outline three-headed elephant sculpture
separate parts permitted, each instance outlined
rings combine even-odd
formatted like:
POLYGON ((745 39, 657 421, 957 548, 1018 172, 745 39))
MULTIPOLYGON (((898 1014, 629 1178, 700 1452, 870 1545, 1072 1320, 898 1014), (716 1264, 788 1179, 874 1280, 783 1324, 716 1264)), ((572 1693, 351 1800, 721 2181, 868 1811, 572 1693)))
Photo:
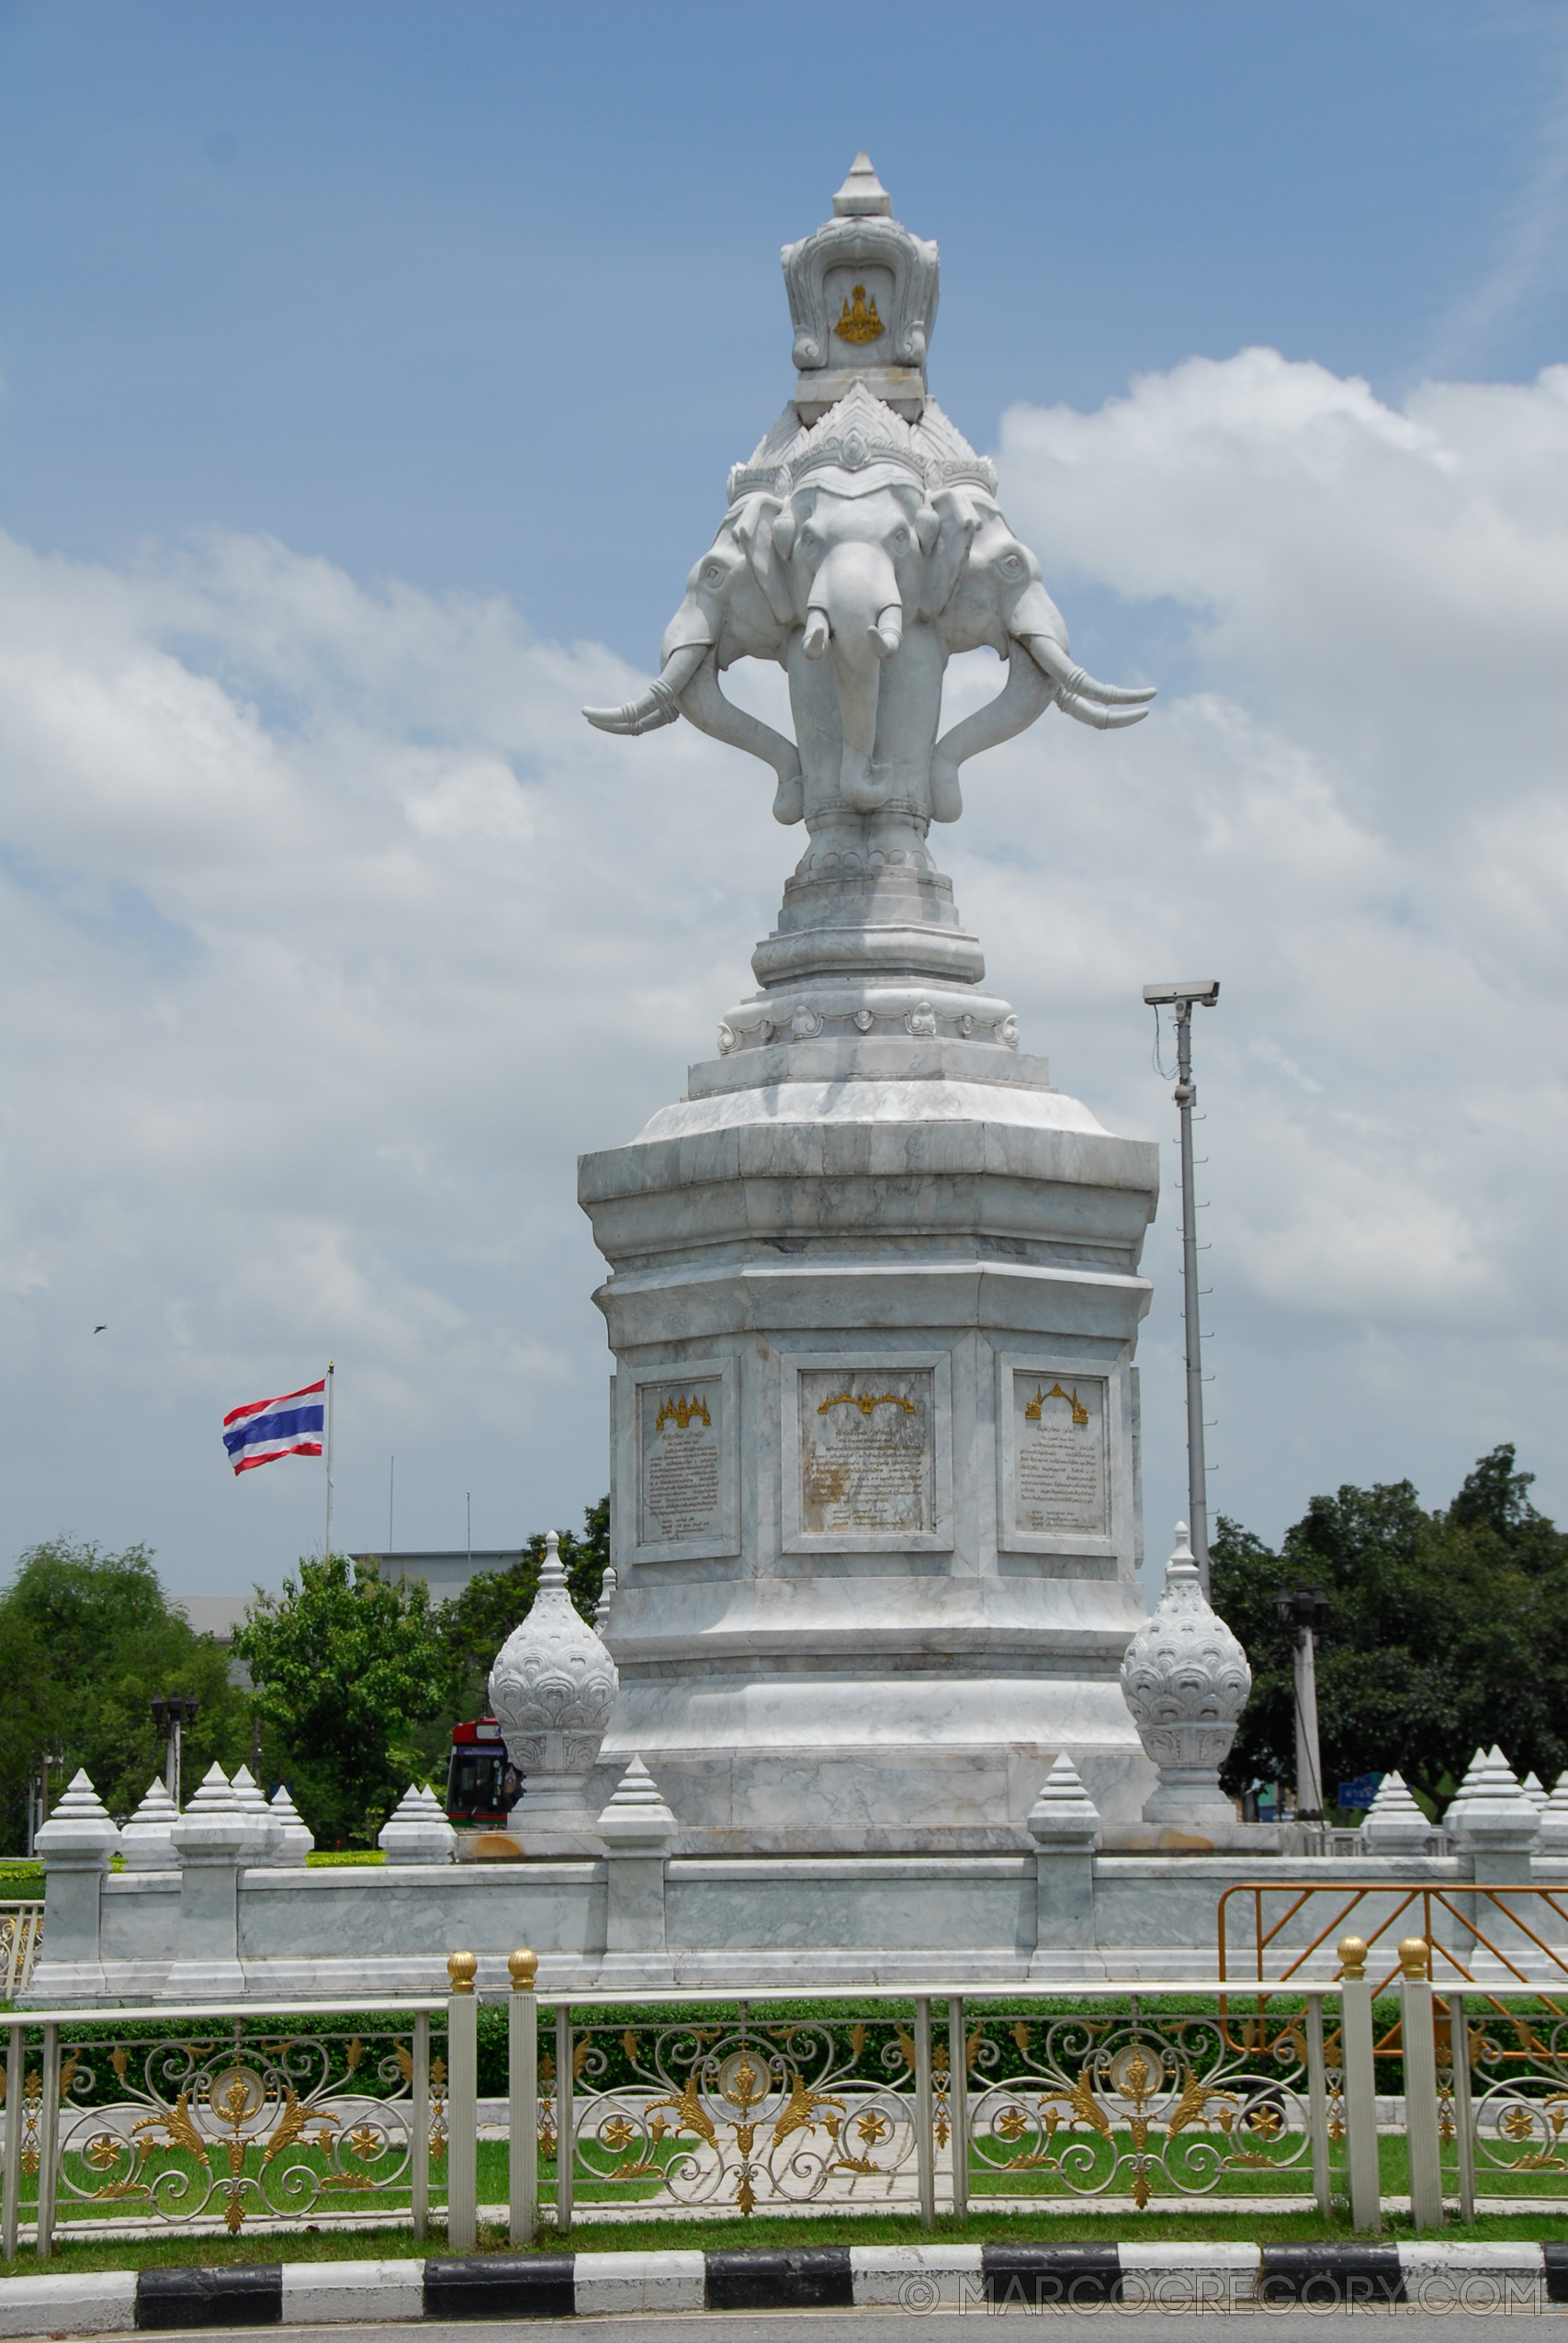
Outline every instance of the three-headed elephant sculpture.
POLYGON ((941 416, 940 456, 858 382, 845 399, 784 451, 766 487, 744 477, 710 549, 690 572, 685 598, 665 633, 660 679, 624 707, 582 711, 600 729, 636 735, 686 717, 700 729, 769 763, 778 776, 773 813, 784 824, 845 810, 865 816, 886 809, 928 821, 954 821, 962 811, 959 765, 1026 728, 1054 704, 1077 721, 1105 730, 1141 721, 1155 688, 1103 685, 1072 662, 1064 620, 1043 585, 1039 560, 1012 533, 995 498, 988 469, 941 416), (788 676, 795 742, 733 704, 719 688, 718 675, 745 656, 781 663, 788 676), (944 671, 951 655, 988 646, 1009 663, 1008 682, 993 700, 938 737, 944 671))

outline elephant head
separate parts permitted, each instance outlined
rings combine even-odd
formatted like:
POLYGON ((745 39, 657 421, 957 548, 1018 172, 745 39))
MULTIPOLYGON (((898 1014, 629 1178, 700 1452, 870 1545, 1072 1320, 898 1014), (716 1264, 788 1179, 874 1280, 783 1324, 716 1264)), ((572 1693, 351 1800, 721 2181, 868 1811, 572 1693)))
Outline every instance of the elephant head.
MULTIPOLYGON (((795 616, 803 623, 798 654, 811 663, 829 657, 835 684, 840 747, 837 782, 841 799, 855 812, 871 812, 887 800, 890 786, 873 773, 883 663, 898 656, 907 623, 918 614, 925 544, 935 537, 936 519, 924 505, 922 485, 903 469, 875 464, 862 471, 835 467, 802 482, 773 526, 774 554, 787 566, 795 616)), ((792 691, 803 741, 813 727, 806 719, 809 689, 791 659, 792 691)))
POLYGON ((660 678, 636 700, 615 709, 583 709, 589 721, 603 730, 634 736, 672 722, 682 713, 705 732, 748 751, 773 766, 779 777, 774 816, 785 823, 801 820, 803 800, 799 753, 791 741, 724 697, 716 675, 740 657, 782 661, 795 617, 787 585, 777 570, 771 529, 782 508, 778 498, 752 495, 728 513, 709 549, 689 572, 684 600, 664 632, 660 678))
POLYGON ((1014 534, 997 503, 979 490, 965 486, 941 490, 931 500, 941 523, 927 572, 924 605, 949 655, 987 646, 1010 661, 1015 645, 1023 645, 1054 690, 1053 696, 1065 712, 1099 729, 1116 729, 1142 720, 1156 687, 1119 687, 1100 684, 1070 662, 1066 625, 1043 584, 1039 560, 1014 534))

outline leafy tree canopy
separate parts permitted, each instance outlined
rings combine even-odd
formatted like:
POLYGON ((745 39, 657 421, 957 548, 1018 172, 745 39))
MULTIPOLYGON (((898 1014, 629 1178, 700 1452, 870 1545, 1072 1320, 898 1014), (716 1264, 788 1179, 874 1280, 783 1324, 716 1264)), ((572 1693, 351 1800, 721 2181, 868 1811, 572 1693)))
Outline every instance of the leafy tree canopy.
POLYGON ((249 1666, 256 1708, 267 1730, 268 1768, 288 1779, 300 1811, 323 1844, 370 1843, 406 1785, 408 1728, 449 1711, 456 1687, 453 1659, 422 1582, 383 1582, 377 1565, 334 1555, 299 1562, 298 1582, 288 1578, 278 1597, 259 1590, 233 1647, 249 1666))
POLYGON ((27 1787, 49 1750, 62 1758, 64 1780, 84 1767, 110 1812, 122 1819, 132 1811, 164 1762, 164 1739, 152 1721, 151 1702, 158 1694, 179 1692, 197 1699, 197 1717, 186 1741, 186 1767, 204 1770, 216 1759, 231 1769, 243 1761, 250 1737, 245 1697, 229 1680, 229 1654, 212 1636, 197 1635, 182 1613, 170 1606, 147 1550, 138 1545, 118 1555, 62 1538, 28 1549, 0 1600, 0 1807, 6 1843, 20 1847, 25 1833, 27 1787))
POLYGON ((1275 1551, 1223 1515, 1211 1546, 1213 1604, 1245 1643, 1253 1670, 1253 1692, 1223 1779, 1235 1791, 1260 1779, 1293 1780, 1295 1768, 1291 1637, 1274 1615, 1274 1593, 1283 1586, 1319 1589, 1331 1598, 1327 1630, 1316 1651, 1316 1681, 1325 1795, 1344 1778, 1395 1769, 1436 1803, 1450 1794, 1478 1746, 1500 1744, 1519 1774, 1533 1769, 1550 1784, 1568 1763, 1568 1537, 1529 1501, 1532 1476, 1517 1470, 1515 1446, 1504 1443, 1478 1461, 1449 1508, 1427 1512, 1408 1480, 1314 1498, 1275 1551))

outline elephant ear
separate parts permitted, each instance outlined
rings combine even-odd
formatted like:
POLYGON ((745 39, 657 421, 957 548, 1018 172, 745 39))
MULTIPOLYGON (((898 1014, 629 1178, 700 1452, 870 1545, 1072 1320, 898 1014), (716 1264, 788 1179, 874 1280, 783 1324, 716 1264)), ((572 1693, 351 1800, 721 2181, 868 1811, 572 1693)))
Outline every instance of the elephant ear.
POLYGON ((971 494, 959 487, 939 490, 930 500, 939 523, 933 543, 928 549, 920 604, 920 617, 929 619, 937 617, 951 599, 964 568, 971 542, 980 524, 980 514, 971 494))
POLYGON ((745 551, 753 573, 775 618, 783 625, 790 625, 795 615, 787 566, 787 549, 781 554, 776 538, 783 511, 781 499, 761 492, 749 498, 733 526, 735 537, 745 551))

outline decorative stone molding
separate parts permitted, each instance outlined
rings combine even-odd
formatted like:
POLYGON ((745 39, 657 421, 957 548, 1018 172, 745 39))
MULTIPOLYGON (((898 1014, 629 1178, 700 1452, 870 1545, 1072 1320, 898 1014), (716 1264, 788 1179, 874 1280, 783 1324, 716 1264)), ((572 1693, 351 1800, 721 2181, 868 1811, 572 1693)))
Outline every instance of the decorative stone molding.
POLYGON ((1037 1845, 1044 1851, 1091 1851, 1099 1835, 1100 1817, 1066 1751, 1056 1756, 1027 1819, 1027 1826, 1037 1845))
POLYGON ((378 1842, 391 1865, 454 1862, 457 1859, 457 1834, 428 1787, 411 1783, 398 1806, 378 1835, 378 1842))
POLYGON ((1385 1774, 1359 1828, 1362 1843, 1369 1853, 1379 1855, 1425 1852, 1434 1827, 1421 1811, 1400 1773, 1396 1771, 1385 1774))
POLYGON ((1549 1801, 1547 1793, 1538 1775, 1532 1770, 1522 1779, 1521 1789, 1539 1813, 1544 1813, 1549 1801))
POLYGON ((49 1867, 92 1870, 105 1870, 118 1844, 120 1833, 99 1798, 85 1770, 78 1769, 54 1811, 36 1834, 35 1846, 49 1867))
POLYGON ((288 1787, 285 1783, 276 1791, 269 1805, 278 1829, 278 1845, 271 1860, 273 1868, 302 1869, 307 1855, 315 1849, 314 1837, 299 1815, 288 1787))
POLYGON ((130 1821, 120 1828, 119 1848, 126 1868, 132 1870, 174 1870, 178 1862, 170 1832, 180 1815, 163 1779, 155 1776, 130 1821))
POLYGON ((1164 1592, 1155 1612, 1130 1641, 1119 1671, 1122 1689, 1147 1756, 1159 1767, 1160 1783, 1142 1809, 1145 1821, 1194 1826, 1235 1820, 1235 1804, 1219 1787, 1218 1768, 1229 1751, 1252 1681, 1244 1647, 1202 1594, 1200 1573, 1189 1545, 1186 1523, 1177 1524, 1177 1547, 1168 1566, 1164 1592))
POLYGON ((509 1756, 525 1777, 525 1791, 509 1818, 509 1830, 525 1835, 525 1851, 570 1852, 569 1840, 582 1839, 581 1851, 598 1851, 593 1816, 584 1803, 585 1785, 595 1762, 618 1691, 618 1672, 597 1632, 581 1618, 570 1600, 555 1531, 550 1532, 535 1605, 498 1654, 489 1679, 490 1704, 502 1727, 509 1756))

